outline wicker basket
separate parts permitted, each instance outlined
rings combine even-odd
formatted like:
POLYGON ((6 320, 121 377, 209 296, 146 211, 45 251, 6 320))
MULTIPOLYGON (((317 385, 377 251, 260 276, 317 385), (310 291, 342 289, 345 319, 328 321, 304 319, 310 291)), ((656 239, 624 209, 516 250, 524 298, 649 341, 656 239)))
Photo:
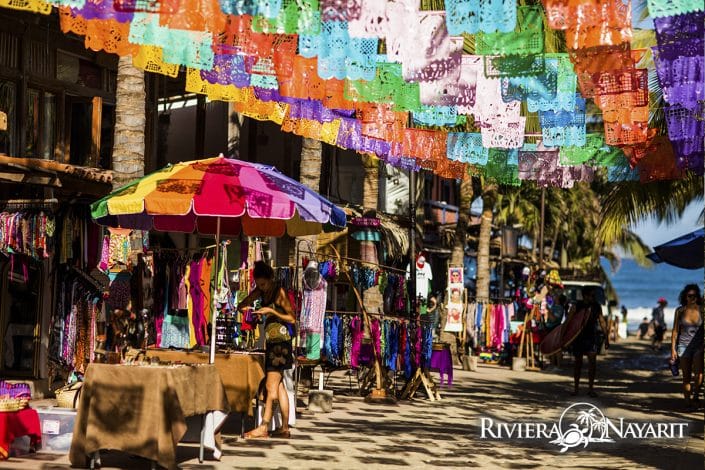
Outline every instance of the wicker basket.
POLYGON ((83 382, 75 382, 65 386, 55 391, 58 407, 67 408, 73 409, 77 408, 80 400, 80 396, 83 384, 83 382))
POLYGON ((29 399, 25 398, 2 398, 0 401, 0 412, 14 412, 19 411, 27 407, 29 403, 29 399))

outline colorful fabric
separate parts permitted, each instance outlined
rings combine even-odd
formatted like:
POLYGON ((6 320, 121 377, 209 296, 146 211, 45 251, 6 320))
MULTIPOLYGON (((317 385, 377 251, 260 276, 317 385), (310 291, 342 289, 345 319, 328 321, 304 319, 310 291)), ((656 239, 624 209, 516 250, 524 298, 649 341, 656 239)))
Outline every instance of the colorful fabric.
POLYGON ((35 448, 41 441, 42 433, 40 425, 39 416, 36 410, 28 407, 22 410, 13 412, 0 412, 0 459, 4 460, 8 458, 10 453, 10 446, 17 437, 30 436, 30 445, 35 448))
POLYGON ((267 165, 218 157, 173 165, 151 174, 92 204, 92 216, 101 224, 113 226, 137 226, 165 231, 194 232, 197 226, 200 233, 216 233, 216 216, 220 217, 222 234, 234 235, 243 231, 249 235, 258 234, 282 235, 285 231, 295 234, 320 233, 322 223, 341 227, 345 225, 345 213, 319 195, 267 165))

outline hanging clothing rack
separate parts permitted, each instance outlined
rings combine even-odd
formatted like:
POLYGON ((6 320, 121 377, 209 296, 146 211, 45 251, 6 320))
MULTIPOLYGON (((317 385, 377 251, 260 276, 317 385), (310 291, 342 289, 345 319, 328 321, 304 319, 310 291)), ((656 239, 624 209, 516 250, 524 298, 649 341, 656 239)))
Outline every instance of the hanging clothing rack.
POLYGON ((82 271, 75 268, 71 267, 70 272, 90 284, 96 289, 101 292, 105 290, 109 286, 103 286, 95 279, 91 276, 82 271))
POLYGON ((320 257, 353 262, 377 267, 381 268, 385 270, 397 271, 398 273, 405 274, 406 272, 405 270, 398 268, 360 259, 346 256, 331 256, 324 253, 319 250, 318 251, 304 250, 299 250, 299 254, 307 254, 311 255, 315 257, 320 257))
POLYGON ((49 199, 16 199, 0 200, 0 210, 12 210, 35 209, 39 210, 42 209, 53 210, 57 208, 59 204, 58 199, 54 198, 49 199))

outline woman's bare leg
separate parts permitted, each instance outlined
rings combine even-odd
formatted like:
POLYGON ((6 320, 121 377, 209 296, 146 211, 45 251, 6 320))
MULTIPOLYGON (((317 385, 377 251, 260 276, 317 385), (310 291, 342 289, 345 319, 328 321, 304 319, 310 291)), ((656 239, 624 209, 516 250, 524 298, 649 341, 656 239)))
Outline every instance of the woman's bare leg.
POLYGON ((686 358, 682 357, 680 360, 683 376, 683 394, 686 401, 686 404, 690 404, 691 400, 691 380, 692 362, 692 358, 686 358))
POLYGON ((263 416, 262 424, 253 430, 246 434, 246 437, 261 437, 268 436, 269 430, 269 425, 271 422, 273 414, 273 404, 275 399, 277 399, 279 386, 282 380, 282 376, 280 372, 274 371, 268 371, 266 374, 266 384, 267 394, 263 416))
POLYGON ((278 388, 278 395, 279 407, 281 412, 282 420, 282 424, 281 431, 288 431, 289 429, 288 420, 289 422, 289 397, 285 387, 283 381, 281 381, 278 388))

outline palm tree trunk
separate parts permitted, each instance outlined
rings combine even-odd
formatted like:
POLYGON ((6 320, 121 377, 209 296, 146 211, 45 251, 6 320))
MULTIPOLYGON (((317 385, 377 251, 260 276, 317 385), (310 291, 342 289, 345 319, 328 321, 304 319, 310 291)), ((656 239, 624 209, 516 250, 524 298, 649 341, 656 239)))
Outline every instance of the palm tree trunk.
POLYGON ((464 251, 469 220, 469 213, 473 197, 472 178, 466 174, 460 185, 460 194, 459 215, 455 233, 454 243, 451 256, 451 266, 463 266, 464 256, 464 251))
POLYGON ((135 68, 132 64, 130 57, 125 56, 119 58, 116 95, 116 120, 114 134, 114 142, 112 167, 114 172, 113 187, 119 187, 144 175, 145 145, 146 100, 144 74, 142 70, 135 68))
POLYGON ((477 298, 483 300, 488 300, 490 296, 490 251, 491 231, 493 220, 493 212, 497 194, 497 186, 492 184, 483 191, 483 208, 481 220, 478 247, 477 278, 477 298))
MULTIPOLYGON (((302 138, 302 144, 300 166, 300 182, 304 185, 317 193, 320 191, 320 181, 322 162, 322 143, 316 139, 302 138)), ((306 246, 301 248, 306 250, 317 251, 318 235, 310 235, 296 238, 295 243, 297 246, 301 240, 307 240, 306 246)), ((289 254, 289 261, 296 266, 300 266, 300 259, 295 259, 295 247, 290 247, 289 254)))
MULTIPOLYGON (((378 207, 379 183, 379 159, 368 155, 362 155, 362 161, 365 172, 363 182, 363 204, 364 212, 372 211, 376 211, 378 207)), ((379 290, 373 287, 363 292, 363 297, 367 311, 376 312, 382 307, 383 299, 379 290)), ((361 259, 373 263, 379 263, 376 242, 372 241, 360 241, 361 255, 361 259)))
MULTIPOLYGON (((376 211, 378 207, 379 185, 379 159, 368 155, 363 155, 362 160, 364 169, 363 190, 363 206, 364 212, 372 211, 376 211)), ((375 242, 371 241, 363 241, 361 244, 361 257, 364 261, 368 261, 377 264, 378 260, 375 242)), ((364 300, 368 300, 367 294, 364 300)))
POLYGON ((244 123, 244 115, 236 112, 234 103, 229 103, 228 110, 229 110, 228 133, 228 156, 231 156, 235 158, 239 158, 241 139, 242 141, 242 130, 244 123))
POLYGON ((308 138, 302 138, 302 146, 300 168, 300 182, 317 193, 320 191, 320 181, 322 162, 322 142, 317 140, 308 138))
POLYGON ((377 158, 367 155, 363 155, 363 165, 365 171, 363 183, 363 206, 365 210, 376 210, 378 206, 379 184, 379 161, 377 158))
POLYGON ((555 249, 560 231, 560 224, 556 224, 550 246, 549 255, 549 261, 553 261, 553 257, 555 252, 555 249))
MULTIPOLYGON (((465 246, 470 215, 469 214, 473 198, 473 194, 472 177, 466 174, 460 184, 460 198, 458 222, 456 228, 450 264, 456 267, 464 265, 464 258, 465 246)), ((439 324, 441 332, 441 340, 451 344, 451 352, 455 363, 457 359, 455 333, 448 333, 444 331, 447 318, 447 309, 439 305, 439 324)))

